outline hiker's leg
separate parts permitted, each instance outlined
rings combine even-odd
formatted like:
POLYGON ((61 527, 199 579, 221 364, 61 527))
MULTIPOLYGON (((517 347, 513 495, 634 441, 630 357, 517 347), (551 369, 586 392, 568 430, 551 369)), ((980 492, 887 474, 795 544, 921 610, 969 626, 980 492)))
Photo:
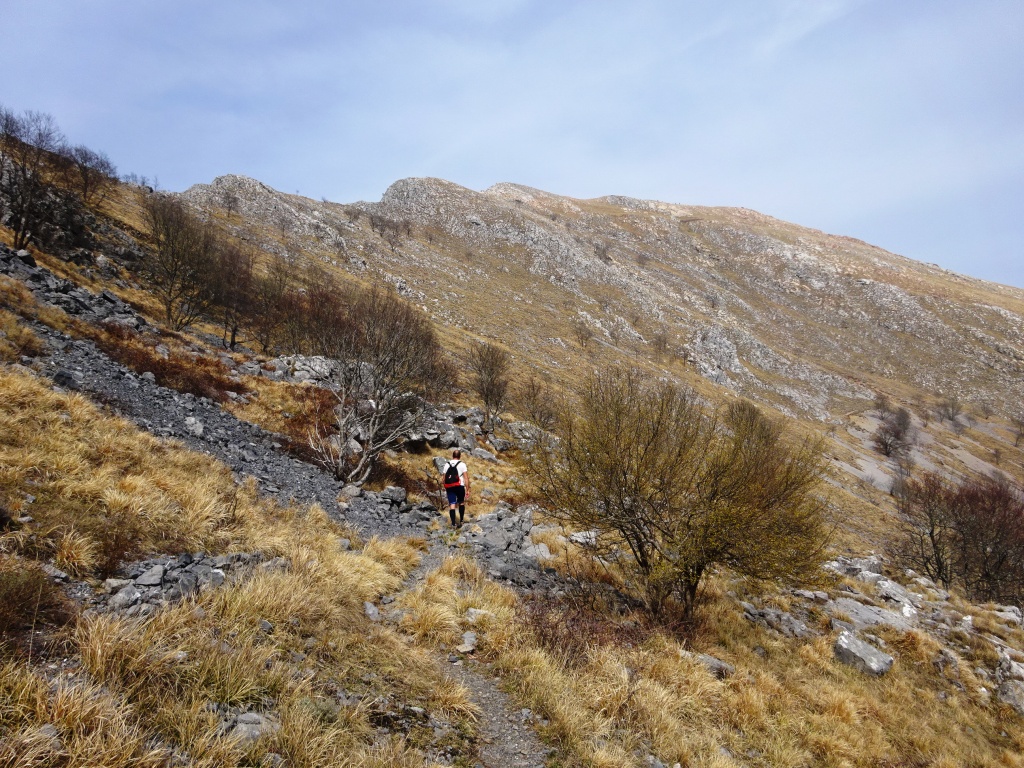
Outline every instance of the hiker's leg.
POLYGON ((465 504, 459 504, 459 522, 460 524, 464 521, 465 508, 465 504))
POLYGON ((452 526, 456 526, 456 506, 459 501, 459 497, 457 492, 453 487, 446 490, 447 499, 449 504, 449 513, 452 526))

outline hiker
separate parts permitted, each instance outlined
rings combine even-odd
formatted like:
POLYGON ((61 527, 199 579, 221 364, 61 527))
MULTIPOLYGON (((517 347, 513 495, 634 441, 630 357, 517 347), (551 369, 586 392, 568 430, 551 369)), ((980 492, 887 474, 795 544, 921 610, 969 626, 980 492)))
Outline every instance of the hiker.
POLYGON ((461 529, 464 519, 466 499, 469 495, 469 479, 467 466, 461 459, 461 453, 460 449, 455 449, 445 468, 443 482, 449 505, 449 513, 452 525, 461 529), (458 522, 456 522, 456 506, 458 506, 458 522))

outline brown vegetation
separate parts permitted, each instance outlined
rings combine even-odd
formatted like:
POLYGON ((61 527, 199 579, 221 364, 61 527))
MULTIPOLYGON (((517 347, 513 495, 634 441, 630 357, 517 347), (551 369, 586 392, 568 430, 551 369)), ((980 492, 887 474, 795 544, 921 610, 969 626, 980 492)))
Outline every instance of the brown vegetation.
POLYGON ((228 400, 226 392, 245 393, 248 387, 234 378, 221 360, 205 355, 190 355, 170 349, 157 351, 158 340, 153 339, 145 340, 137 333, 123 326, 112 323, 105 323, 98 327, 83 325, 77 327, 78 332, 96 342, 97 346, 113 359, 140 374, 148 372, 154 375, 158 383, 171 389, 220 402, 228 400))
POLYGON ((918 570, 947 588, 955 584, 962 586, 971 599, 1010 602, 1024 599, 1024 499, 1021 490, 1004 477, 986 477, 966 480, 956 484, 934 473, 925 473, 918 479, 911 479, 904 484, 900 498, 900 530, 893 549, 894 556, 904 565, 918 570))
POLYGON ((813 572, 821 561, 827 537, 822 504, 814 494, 820 475, 819 447, 810 442, 791 448, 785 443, 781 427, 747 402, 736 402, 717 415, 700 403, 693 394, 670 383, 652 383, 636 370, 619 370, 590 376, 575 402, 565 408, 558 423, 559 440, 546 442, 531 458, 539 493, 553 514, 576 529, 597 531, 596 552, 607 562, 629 574, 629 585, 654 613, 663 612, 671 597, 680 601, 685 612, 692 613, 703 580, 713 567, 721 565, 755 578, 800 578, 813 572))

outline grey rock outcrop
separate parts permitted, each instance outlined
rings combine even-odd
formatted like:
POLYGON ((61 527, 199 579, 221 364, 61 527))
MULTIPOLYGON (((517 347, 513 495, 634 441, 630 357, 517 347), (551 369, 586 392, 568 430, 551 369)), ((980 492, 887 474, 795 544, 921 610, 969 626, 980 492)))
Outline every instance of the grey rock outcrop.
POLYGON ((854 667, 867 674, 880 677, 890 670, 894 662, 893 658, 858 638, 850 632, 844 631, 838 635, 834 645, 834 652, 837 659, 843 663, 854 667))
POLYGON ((147 616, 160 607, 173 603, 202 590, 219 587, 229 580, 244 578, 256 567, 271 568, 277 567, 276 561, 264 561, 263 555, 256 553, 238 553, 216 556, 202 553, 184 554, 137 562, 124 567, 123 578, 109 579, 104 583, 104 592, 87 597, 88 610, 99 613, 113 613, 129 616, 147 616))

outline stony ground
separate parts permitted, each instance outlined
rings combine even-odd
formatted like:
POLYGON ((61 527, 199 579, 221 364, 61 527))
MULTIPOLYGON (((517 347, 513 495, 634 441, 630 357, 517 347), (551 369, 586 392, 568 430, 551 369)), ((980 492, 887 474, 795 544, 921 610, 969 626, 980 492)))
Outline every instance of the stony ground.
MULTIPOLYGON (((46 353, 21 363, 54 381, 55 386, 80 391, 154 434, 175 439, 226 462, 240 480, 255 478, 263 494, 304 504, 320 504, 331 516, 349 523, 364 536, 416 535, 426 538, 429 549, 417 574, 435 566, 455 547, 477 559, 490 577, 525 589, 562 588, 554 573, 541 567, 542 546, 531 541, 535 526, 531 510, 499 503, 456 534, 432 524, 446 518, 428 504, 411 504, 402 488, 347 494, 344 485, 316 467, 287 454, 283 437, 232 416, 214 402, 158 386, 151 375, 138 375, 107 357, 94 345, 35 323, 34 329, 45 342, 46 353)), ((949 603, 949 594, 908 572, 905 586, 884 578, 880 560, 837 559, 827 567, 863 586, 855 590, 847 586, 829 593, 794 591, 792 610, 782 611, 769 605, 740 604, 747 619, 789 636, 804 637, 821 632, 808 615, 815 605, 833 618, 832 629, 840 632, 836 657, 870 675, 884 675, 894 661, 872 629, 880 625, 923 630, 955 651, 967 653, 954 639, 965 633, 978 634, 969 617, 957 613, 949 603)), ((501 691, 491 670, 468 653, 438 658, 470 691, 483 714, 480 722, 481 746, 477 759, 485 766, 543 766, 550 752, 535 734, 536 715, 518 707, 501 691)), ((94 294, 60 280, 5 249, 0 249, 0 272, 25 281, 39 298, 87 320, 113 319, 138 328, 146 324, 113 295, 94 294)), ((996 637, 986 632, 983 637, 996 646, 999 661, 993 668, 973 670, 995 696, 1024 714, 1024 664, 1014 660, 1016 650, 1002 645, 996 637)), ((126 589, 139 591, 144 598, 155 587, 144 583, 156 569, 178 568, 200 580, 221 567, 217 563, 137 563, 112 598, 126 589)), ((1020 609, 994 605, 986 615, 1008 629, 1022 625, 1020 609)), ((732 674, 711 656, 700 658, 718 677, 732 674)), ((450 424, 439 424, 438 430, 460 431, 450 424)))
MULTIPOLYGON (((398 488, 346 497, 344 484, 320 468, 288 455, 283 437, 232 416, 211 400, 170 390, 110 359, 89 340, 76 340, 37 322, 32 329, 45 341, 46 353, 21 363, 54 380, 55 386, 81 392, 154 435, 175 439, 193 449, 215 456, 231 468, 239 481, 255 478, 262 493, 287 503, 319 504, 329 515, 354 527, 363 537, 407 535, 427 536, 430 548, 417 573, 436 567, 456 542, 444 529, 431 531, 431 521, 441 514, 426 504, 407 504, 404 490, 398 488)), ((533 729, 533 715, 516 707, 484 665, 467 656, 438 659, 471 693, 482 712, 480 765, 489 768, 504 766, 543 766, 550 752, 533 729)), ((521 526, 522 517, 515 517, 515 526, 503 525, 505 513, 485 515, 467 538, 481 542, 462 541, 497 578, 527 586, 551 579, 532 559, 518 555, 530 526, 521 526)), ((45 269, 20 261, 6 248, 0 255, 0 272, 26 281, 39 298, 89 320, 111 315, 138 328, 145 323, 114 297, 96 295, 55 278, 45 269)), ((107 584, 108 595, 93 595, 80 584, 69 585, 73 594, 91 607, 147 615, 161 599, 181 597, 162 589, 153 572, 181 565, 172 557, 125 566, 124 577, 107 584)), ((228 570, 234 561, 223 557, 224 562, 207 564, 206 571, 228 570)), ((204 566, 188 564, 188 573, 204 566)))

